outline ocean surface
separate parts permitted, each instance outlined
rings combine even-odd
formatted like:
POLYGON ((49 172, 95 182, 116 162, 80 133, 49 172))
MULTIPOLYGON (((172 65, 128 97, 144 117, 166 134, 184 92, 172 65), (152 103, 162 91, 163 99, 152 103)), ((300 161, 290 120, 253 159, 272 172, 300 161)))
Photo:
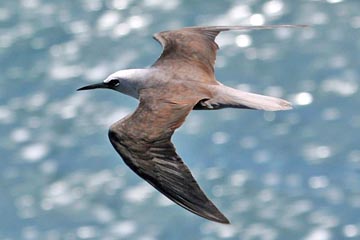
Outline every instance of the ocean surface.
POLYGON ((0 0, 0 240, 73 240, 77 239, 194 240, 236 239, 247 240, 327 240, 360 239, 360 0, 240 0, 234 1, 136 0, 0 0), (113 91, 100 90, 76 93, 78 87, 101 81, 117 69, 149 67, 161 53, 161 46, 151 38, 152 34, 159 31, 195 25, 256 25, 261 24, 310 24, 306 29, 285 29, 223 33, 217 39, 220 48, 216 64, 216 77, 224 84, 241 89, 288 99, 295 105, 293 111, 269 112, 232 109, 213 111, 193 111, 173 139, 179 153, 190 168, 206 193, 231 221, 231 226, 213 223, 190 213, 169 201, 131 171, 113 149, 107 137, 107 130, 112 123, 130 113, 137 107, 137 101, 113 91))

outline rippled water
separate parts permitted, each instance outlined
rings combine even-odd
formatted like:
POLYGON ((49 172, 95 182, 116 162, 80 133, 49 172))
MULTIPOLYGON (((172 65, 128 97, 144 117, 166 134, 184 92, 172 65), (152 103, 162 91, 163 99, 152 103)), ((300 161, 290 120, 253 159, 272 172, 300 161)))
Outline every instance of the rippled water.
POLYGON ((137 239, 142 240, 165 239, 261 239, 265 240, 288 239, 320 240, 360 239, 360 98, 359 94, 360 58, 360 2, 355 0, 306 0, 302 1, 278 0, 209 1, 153 0, 64 1, 56 0, 2 0, 0 4, 0 211, 0 239, 137 239), (210 222, 193 215, 168 201, 129 170, 112 148, 107 138, 107 128, 113 122, 131 112, 136 106, 136 101, 110 91, 74 92, 77 88, 92 82, 102 81, 107 75, 119 69, 149 66, 160 53, 161 48, 150 36, 157 31, 192 25, 276 24, 277 23, 303 23, 312 25, 307 29, 224 33, 218 37, 220 48, 217 63, 217 78, 227 85, 289 99, 296 105, 292 111, 272 113, 259 111, 231 110, 193 112, 174 138, 178 151, 191 169, 208 195, 231 220, 232 225, 227 226, 210 222))

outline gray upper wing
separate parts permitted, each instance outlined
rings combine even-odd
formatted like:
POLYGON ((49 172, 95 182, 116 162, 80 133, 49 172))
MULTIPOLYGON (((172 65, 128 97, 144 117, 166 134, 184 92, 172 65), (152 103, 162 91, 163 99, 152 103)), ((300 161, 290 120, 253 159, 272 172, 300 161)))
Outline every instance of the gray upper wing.
POLYGON ((230 223, 226 218, 206 196, 199 186, 188 168, 177 154, 174 146, 171 142, 171 137, 175 129, 180 126, 196 102, 194 101, 178 103, 171 101, 166 102, 152 99, 151 97, 145 100, 140 95, 140 104, 136 111, 128 117, 114 124, 109 131, 109 137, 112 144, 116 150, 121 156, 125 162, 132 170, 171 200, 188 210, 198 215, 213 221, 224 223, 230 223))

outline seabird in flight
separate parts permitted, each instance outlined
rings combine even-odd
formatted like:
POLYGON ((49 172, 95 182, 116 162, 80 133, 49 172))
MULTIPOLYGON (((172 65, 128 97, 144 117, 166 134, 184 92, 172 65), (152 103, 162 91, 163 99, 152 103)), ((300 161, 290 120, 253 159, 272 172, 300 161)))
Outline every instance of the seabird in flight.
POLYGON ((182 207, 200 216, 212 221, 226 224, 230 222, 208 198, 197 183, 190 171, 177 153, 171 139, 175 130, 180 127, 191 110, 215 110, 225 108, 256 109, 269 111, 286 110, 291 109, 291 105, 287 100, 246 92, 226 86, 217 81, 214 74, 214 67, 218 46, 215 41, 216 36, 223 31, 304 27, 304 25, 270 25, 268 26, 222 26, 188 27, 177 30, 159 32, 154 35, 154 39, 162 45, 163 51, 161 55, 151 67, 144 69, 130 69, 117 71, 109 76, 101 83, 91 85, 80 88, 77 90, 86 90, 100 88, 111 89, 133 97, 139 100, 139 105, 133 113, 113 124, 110 128, 108 134, 111 144, 129 167, 142 178, 167 197, 182 207))

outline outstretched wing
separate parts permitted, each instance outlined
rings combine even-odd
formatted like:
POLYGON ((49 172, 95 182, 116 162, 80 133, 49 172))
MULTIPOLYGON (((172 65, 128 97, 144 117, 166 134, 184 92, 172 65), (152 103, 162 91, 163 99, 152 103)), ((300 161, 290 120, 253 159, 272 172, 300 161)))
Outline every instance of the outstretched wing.
POLYGON ((188 168, 177 154, 174 145, 170 142, 173 131, 182 124, 188 114, 196 103, 197 99, 186 99, 179 102, 168 100, 168 101, 156 99, 150 96, 143 97, 140 93, 140 104, 136 111, 128 117, 114 124, 109 131, 109 137, 112 144, 116 150, 121 156, 125 162, 132 170, 171 200, 188 210, 200 216, 210 220, 222 223, 230 223, 226 218, 207 197, 199 186, 188 168))
POLYGON ((265 26, 219 26, 189 27, 177 30, 160 32, 154 35, 154 39, 158 41, 163 46, 163 51, 158 60, 154 63, 154 67, 171 69, 172 71, 177 70, 179 74, 185 74, 190 76, 198 81, 202 81, 217 84, 214 75, 214 66, 216 58, 216 53, 218 46, 215 42, 216 37, 221 31, 238 30, 272 29, 275 28, 290 28, 305 27, 305 25, 269 25, 265 26), (174 67, 176 64, 176 69, 174 67))

